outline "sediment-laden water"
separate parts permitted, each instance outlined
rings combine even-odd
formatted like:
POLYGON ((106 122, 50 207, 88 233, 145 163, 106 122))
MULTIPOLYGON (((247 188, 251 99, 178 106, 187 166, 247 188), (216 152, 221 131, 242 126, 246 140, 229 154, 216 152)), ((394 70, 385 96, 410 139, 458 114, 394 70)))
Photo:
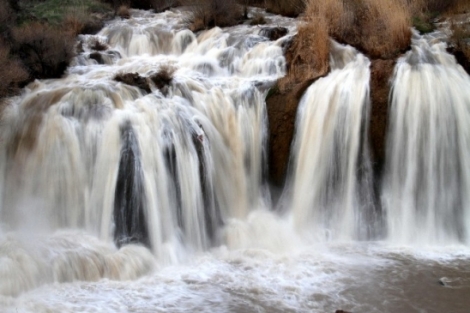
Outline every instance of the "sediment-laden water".
POLYGON ((470 79, 445 50, 437 35, 414 38, 413 48, 398 61, 393 79, 385 172, 381 188, 375 188, 368 146, 370 60, 355 50, 332 42, 331 72, 308 88, 300 103, 289 178, 282 198, 284 210, 274 210, 265 177, 267 124, 264 96, 286 69, 283 50, 296 29, 296 20, 266 14, 267 26, 240 25, 224 29, 216 28, 195 34, 186 28, 187 12, 177 10, 156 14, 135 10, 129 20, 114 20, 97 35, 80 37, 82 50, 63 79, 32 82, 3 112, 0 148, 0 312, 333 312, 339 308, 353 312, 468 312, 470 287, 469 208, 468 196, 469 146, 470 79), (276 41, 269 41, 263 28, 285 26, 290 33, 276 41), (124 73, 139 73, 142 89, 112 79, 124 73), (105 51, 93 51, 96 41, 106 45, 105 51))

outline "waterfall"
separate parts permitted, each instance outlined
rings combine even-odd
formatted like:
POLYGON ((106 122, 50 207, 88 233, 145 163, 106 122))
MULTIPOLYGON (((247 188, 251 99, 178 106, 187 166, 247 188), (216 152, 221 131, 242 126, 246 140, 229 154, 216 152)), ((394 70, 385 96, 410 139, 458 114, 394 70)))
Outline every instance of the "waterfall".
POLYGON ((433 244, 440 243, 470 242, 470 200, 469 196, 470 170, 470 129, 468 125, 470 118, 470 78, 456 62, 453 56, 446 53, 444 44, 434 35, 420 37, 414 36, 412 50, 399 59, 394 75, 390 106, 391 110, 387 142, 386 169, 383 190, 383 202, 386 209, 389 238, 392 242, 433 244))
POLYGON ((292 185, 292 216, 295 224, 318 240, 338 240, 371 239, 378 221, 374 210, 371 184, 372 174, 368 151, 367 130, 369 111, 369 95, 370 63, 368 59, 351 47, 346 47, 332 42, 331 71, 327 76, 319 79, 310 86, 301 100, 298 113, 295 140, 293 144, 292 185))
MULTIPOLYGON (((63 231, 80 231, 87 235, 98 237, 106 248, 94 247, 95 241, 83 242, 92 256, 105 262, 97 266, 98 276, 116 278, 100 268, 107 268, 105 254, 119 253, 110 246, 114 241, 118 247, 143 245, 149 248, 159 264, 170 264, 222 243, 225 225, 232 219, 245 219, 252 210, 264 206, 267 188, 263 187, 263 168, 266 163, 266 119, 265 96, 268 90, 286 70, 282 47, 286 37, 273 41, 262 35, 262 29, 244 25, 224 29, 216 28, 196 34, 186 29, 187 12, 175 10, 157 14, 134 10, 132 19, 111 21, 99 34, 80 36, 82 52, 74 60, 66 75, 61 79, 37 81, 26 87, 23 94, 11 99, 3 113, 1 149, 0 248, 15 269, 12 273, 27 271, 31 263, 17 263, 15 255, 25 253, 40 273, 56 277, 62 266, 53 266, 64 256, 60 245, 50 244, 50 252, 44 247, 52 235, 78 251, 81 243, 71 244, 77 236, 63 231), (28 254, 21 239, 23 233, 34 234, 43 250, 28 254), (137 82, 139 87, 124 83, 125 79, 113 79, 128 74, 137 82), (106 47, 105 51, 94 51, 97 42, 106 47)), ((0 276, 6 283, 0 293, 15 294, 41 282, 41 275, 13 288, 14 281, 6 271, 0 276)), ((296 28, 289 18, 273 17, 272 23, 286 25, 292 31, 296 28)), ((144 260, 133 272, 142 273, 152 267, 144 260)), ((61 280, 89 279, 85 271, 61 280)), ((82 258, 74 258, 70 263, 75 267, 84 267, 82 258)), ((127 252, 137 249, 136 256, 146 254, 141 248, 128 247, 127 252)))
POLYGON ((330 72, 310 85, 299 103, 288 176, 280 201, 283 210, 273 209, 266 174, 267 116, 265 100, 269 90, 286 71, 285 53, 297 28, 295 20, 268 14, 258 8, 246 9, 250 17, 263 17, 268 25, 256 26, 242 24, 222 29, 217 27, 196 33, 187 29, 189 8, 179 8, 160 13, 131 10, 131 18, 111 20, 97 35, 80 35, 77 44, 78 53, 62 79, 37 80, 25 87, 20 95, 6 100, 0 123, 0 305, 2 312, 126 312, 130 311, 207 312, 333 312, 341 308, 351 312, 436 311, 467 312, 469 305, 462 301, 470 288, 470 276, 467 269, 470 258, 470 160, 470 78, 446 51, 438 33, 414 37, 412 48, 398 60, 392 81, 385 170, 378 183, 369 151, 370 79, 370 60, 354 48, 331 41, 330 72), (286 27, 287 35, 273 41, 265 36, 271 27, 286 27))

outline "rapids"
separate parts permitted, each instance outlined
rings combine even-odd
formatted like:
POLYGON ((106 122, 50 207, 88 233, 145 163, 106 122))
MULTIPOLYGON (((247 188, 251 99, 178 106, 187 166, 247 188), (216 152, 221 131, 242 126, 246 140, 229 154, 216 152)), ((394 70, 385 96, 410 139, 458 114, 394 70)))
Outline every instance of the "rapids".
MULTIPOLYGON (((21 95, 11 99, 2 114, 0 152, 0 312, 335 312, 338 308, 354 312, 468 312, 470 284, 470 204, 467 193, 470 181, 470 134, 466 124, 470 121, 470 78, 447 52, 438 34, 414 37, 412 49, 399 60, 393 76, 385 171, 380 188, 375 188, 368 145, 370 61, 355 49, 332 42, 331 72, 311 85, 302 98, 299 108, 288 179, 280 203, 272 203, 266 173, 267 118, 265 96, 287 69, 282 51, 296 31, 296 20, 264 13, 269 24, 261 26, 239 25, 225 29, 215 28, 195 34, 187 29, 188 11, 177 9, 157 14, 133 9, 130 20, 113 20, 97 35, 79 37, 81 51, 62 79, 36 81, 25 88, 21 95), (113 77, 136 72, 148 86, 147 90, 116 81, 113 77), (274 42, 263 36, 263 27, 287 27, 288 34, 274 42), (163 72, 173 77, 165 87, 150 78, 163 72), (96 40, 108 47, 103 51, 93 51, 96 40)), ((258 9, 250 8, 250 14, 260 13, 258 9)))

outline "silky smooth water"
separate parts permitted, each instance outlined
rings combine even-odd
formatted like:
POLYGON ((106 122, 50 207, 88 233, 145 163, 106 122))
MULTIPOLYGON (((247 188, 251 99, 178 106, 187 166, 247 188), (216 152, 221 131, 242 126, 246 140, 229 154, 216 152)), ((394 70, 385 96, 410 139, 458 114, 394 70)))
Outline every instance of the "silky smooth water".
POLYGON ((268 187, 263 176, 267 161, 265 153, 267 123, 264 99, 269 89, 285 72, 283 49, 296 29, 296 20, 267 14, 268 26, 240 25, 224 29, 216 28, 194 34, 186 28, 187 12, 177 10, 156 14, 132 9, 131 19, 111 21, 97 36, 81 36, 83 52, 77 56, 64 78, 32 82, 19 97, 12 98, 2 117, 0 160, 0 313, 35 312, 332 312, 340 308, 353 312, 468 312, 470 284, 466 187, 466 121, 469 78, 447 53, 437 37, 415 38, 413 48, 398 63, 394 77, 386 171, 381 199, 386 214, 380 213, 372 191, 374 183, 368 149, 370 61, 354 49, 332 42, 331 73, 315 82, 304 95, 299 108, 289 180, 282 199, 285 210, 272 210, 268 187), (169 86, 160 89, 150 82, 150 93, 112 80, 118 73, 137 73, 146 78, 165 68, 175 72, 169 86), (261 35, 261 27, 286 26, 290 34, 274 42, 261 35), (92 45, 95 39, 108 45, 99 58, 93 57, 92 45))
POLYGON ((387 146, 386 174, 384 179, 383 202, 387 210, 388 231, 390 240, 403 243, 448 243, 463 242, 469 245, 470 217, 470 200, 468 191, 470 180, 470 129, 467 122, 470 117, 470 80, 468 75, 452 56, 445 52, 445 43, 439 43, 439 33, 422 37, 415 35, 413 42, 413 49, 399 60, 395 70, 390 108, 391 112, 387 146))

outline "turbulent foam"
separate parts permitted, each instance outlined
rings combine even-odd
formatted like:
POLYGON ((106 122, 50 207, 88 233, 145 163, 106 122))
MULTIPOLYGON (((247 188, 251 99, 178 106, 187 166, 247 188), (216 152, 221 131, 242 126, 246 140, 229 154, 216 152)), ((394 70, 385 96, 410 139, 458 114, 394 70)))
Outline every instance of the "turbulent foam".
POLYGON ((123 282, 106 280, 95 282, 75 282, 71 284, 47 285, 16 298, 0 297, 0 305, 5 313, 26 312, 94 312, 98 310, 105 312, 186 312, 190 311, 207 312, 334 312, 339 309, 355 312, 394 312, 398 310, 405 312, 442 312, 447 310, 458 313, 467 312, 468 302, 465 296, 469 290, 467 283, 469 276, 465 269, 469 257, 468 250, 452 250, 440 249, 440 256, 448 255, 449 261, 426 256, 426 250, 393 251, 381 245, 363 244, 346 244, 305 246, 295 252, 271 253, 263 249, 250 248, 231 251, 219 249, 193 259, 190 263, 166 267, 136 281, 123 282), (439 284, 439 278, 448 283, 448 288, 439 284))
POLYGON ((85 280, 90 281, 97 281, 104 278, 115 280, 132 280, 150 272, 154 268, 155 260, 151 252, 142 246, 129 245, 117 250, 113 245, 101 242, 95 238, 80 232, 60 232, 50 236, 39 236, 33 240, 13 234, 8 234, 0 239, 0 295, 15 296, 23 292, 44 284, 56 282, 62 283, 85 280))

